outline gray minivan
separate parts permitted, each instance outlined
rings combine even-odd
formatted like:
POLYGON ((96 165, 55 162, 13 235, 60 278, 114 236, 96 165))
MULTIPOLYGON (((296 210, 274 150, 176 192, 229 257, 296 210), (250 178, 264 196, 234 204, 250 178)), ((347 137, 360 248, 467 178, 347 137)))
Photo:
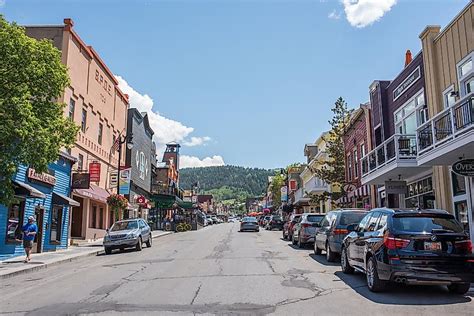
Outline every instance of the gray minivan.
POLYGON ((114 223, 110 229, 107 229, 107 232, 103 240, 104 249, 106 254, 111 254, 113 249, 118 249, 122 250, 126 248, 130 248, 134 247, 137 251, 141 251, 143 243, 146 243, 147 247, 151 247, 152 243, 152 235, 151 230, 147 223, 142 218, 137 218, 135 219, 120 220, 114 223))
POLYGON ((341 253, 341 249, 342 241, 349 232, 346 226, 353 224, 358 224, 367 213, 369 210, 361 209, 340 209, 329 212, 321 222, 319 230, 316 235, 314 246, 314 253, 318 255, 324 250, 326 251, 326 257, 327 261, 331 262, 335 261, 336 257, 341 253))
POLYGON ((303 213, 297 222, 294 226, 292 244, 298 246, 298 248, 302 248, 306 244, 310 244, 315 242, 315 236, 318 231, 320 227, 320 223, 325 216, 324 214, 307 213, 303 213))

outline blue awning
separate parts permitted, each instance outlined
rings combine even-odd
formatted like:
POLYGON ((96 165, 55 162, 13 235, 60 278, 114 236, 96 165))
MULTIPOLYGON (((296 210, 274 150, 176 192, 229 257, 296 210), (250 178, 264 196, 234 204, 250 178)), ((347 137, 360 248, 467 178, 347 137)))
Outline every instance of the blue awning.
POLYGON ((69 197, 55 192, 53 192, 53 204, 57 205, 72 206, 80 206, 80 203, 69 197))
POLYGON ((40 191, 30 185, 23 182, 17 181, 13 181, 14 185, 16 186, 15 190, 15 194, 20 195, 28 196, 38 198, 42 198, 43 200, 47 196, 40 191))

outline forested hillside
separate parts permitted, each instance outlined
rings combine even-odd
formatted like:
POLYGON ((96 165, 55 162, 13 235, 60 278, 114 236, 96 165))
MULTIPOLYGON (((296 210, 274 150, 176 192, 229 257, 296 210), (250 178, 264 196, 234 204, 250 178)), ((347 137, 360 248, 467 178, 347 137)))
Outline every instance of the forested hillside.
POLYGON ((234 166, 215 166, 213 167, 189 168, 180 170, 180 187, 183 189, 191 189, 192 184, 198 182, 202 191, 208 192, 212 190, 214 194, 221 195, 224 200, 238 196, 251 196, 262 195, 266 188, 268 177, 274 174, 274 171, 270 170, 254 168, 249 168, 234 166))

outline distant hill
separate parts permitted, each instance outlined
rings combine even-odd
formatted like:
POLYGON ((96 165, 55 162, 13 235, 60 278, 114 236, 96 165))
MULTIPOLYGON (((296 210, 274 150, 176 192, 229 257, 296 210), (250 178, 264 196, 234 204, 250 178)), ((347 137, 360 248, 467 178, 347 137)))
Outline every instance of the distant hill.
POLYGON ((244 196, 253 196, 262 195, 266 189, 268 177, 274 174, 274 171, 265 169, 240 167, 236 166, 214 166, 212 167, 205 167, 180 169, 180 187, 183 189, 191 189, 193 183, 199 182, 201 190, 213 194, 218 195, 220 200, 225 200, 239 196, 241 198, 244 196))

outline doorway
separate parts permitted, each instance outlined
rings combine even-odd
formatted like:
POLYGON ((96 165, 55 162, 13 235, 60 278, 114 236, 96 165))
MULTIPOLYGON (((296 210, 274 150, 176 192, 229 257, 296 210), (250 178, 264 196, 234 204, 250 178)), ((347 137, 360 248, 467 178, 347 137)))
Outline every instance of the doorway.
POLYGON ((36 233, 33 243, 32 253, 41 253, 42 251, 43 231, 44 209, 45 208, 38 206, 35 209, 36 224, 38 228, 37 235, 36 233))
POLYGON ((82 232, 83 210, 83 203, 84 203, 83 199, 78 197, 74 197, 75 200, 80 203, 80 206, 72 208, 71 225, 71 237, 76 238, 82 238, 82 232))

